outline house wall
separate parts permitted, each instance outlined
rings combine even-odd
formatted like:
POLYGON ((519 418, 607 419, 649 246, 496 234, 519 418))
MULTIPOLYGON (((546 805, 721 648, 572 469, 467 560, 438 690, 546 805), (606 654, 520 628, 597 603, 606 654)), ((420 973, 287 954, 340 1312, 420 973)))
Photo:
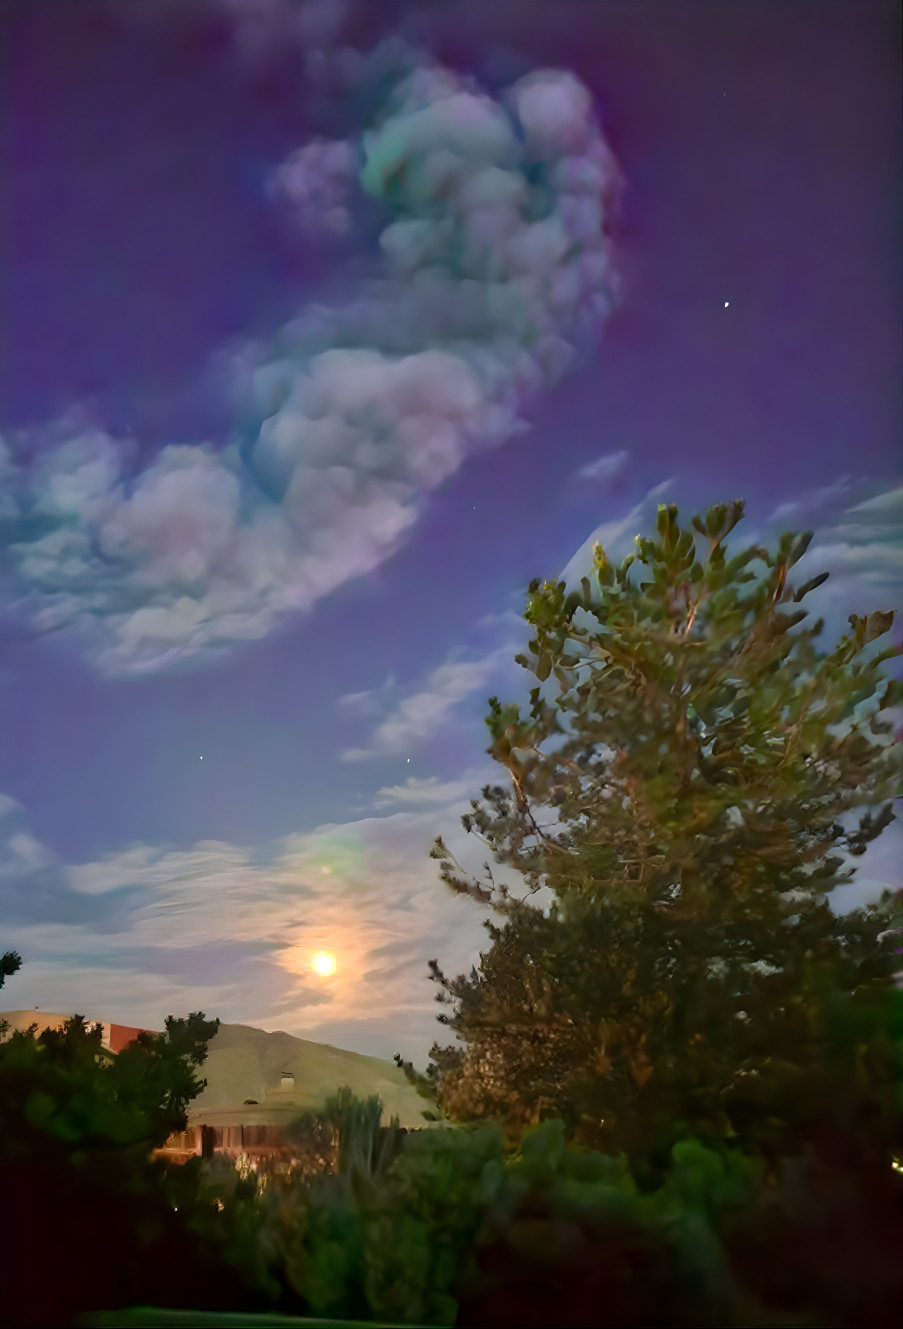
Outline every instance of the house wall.
POLYGON ((104 1033, 109 1040, 107 1044, 113 1052, 118 1052, 131 1043, 136 1041, 141 1032, 155 1033, 159 1031, 145 1030, 139 1027, 134 1027, 117 1024, 104 1025, 104 1033))
MULTIPOLYGON (((62 1029, 66 1022, 72 1018, 72 1013, 56 1013, 46 1012, 39 1009, 0 1012, 0 1018, 9 1021, 8 1035, 15 1031, 24 1031, 33 1024, 37 1024, 36 1037, 49 1028, 62 1029)), ((114 1023, 98 1018, 86 1016, 86 1023, 89 1027, 98 1024, 102 1025, 102 1046, 117 1052, 135 1040, 140 1032, 156 1033, 160 1031, 148 1030, 114 1023)))
POLYGON ((193 1157, 218 1155, 226 1157, 236 1163, 244 1156, 260 1174, 287 1167, 296 1154, 294 1150, 285 1144, 279 1127, 271 1124, 244 1124, 220 1126, 198 1123, 170 1136, 165 1145, 153 1151, 153 1156, 172 1163, 181 1164, 193 1157))

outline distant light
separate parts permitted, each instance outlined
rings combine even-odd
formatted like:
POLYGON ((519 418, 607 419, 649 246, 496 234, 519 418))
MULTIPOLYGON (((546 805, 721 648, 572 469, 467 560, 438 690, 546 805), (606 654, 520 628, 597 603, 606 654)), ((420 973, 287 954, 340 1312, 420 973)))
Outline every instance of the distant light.
POLYGON ((203 760, 203 756, 200 756, 200 760, 203 760))
POLYGON ((728 308, 730 303, 729 301, 725 301, 724 304, 724 308, 728 308))
POLYGON ((409 757, 407 760, 408 765, 409 764, 411 759, 409 757))

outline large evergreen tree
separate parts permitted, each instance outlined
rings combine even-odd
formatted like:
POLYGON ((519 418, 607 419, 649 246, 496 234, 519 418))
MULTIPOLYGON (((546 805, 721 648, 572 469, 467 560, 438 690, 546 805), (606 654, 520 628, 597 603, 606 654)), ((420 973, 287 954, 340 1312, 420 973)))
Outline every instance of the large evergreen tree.
POLYGON ((714 507, 683 530, 674 505, 660 505, 654 538, 637 537, 637 551, 616 568, 596 545, 593 580, 568 596, 564 584, 532 582, 526 617, 535 630, 530 658, 516 657, 541 683, 553 674, 561 691, 553 708, 533 688, 529 718, 490 698, 491 755, 509 771, 511 788, 489 785, 462 824, 487 843, 497 861, 520 869, 533 892, 544 881, 554 898, 548 913, 489 881, 469 880, 438 837, 431 850, 449 887, 496 907, 505 923, 484 922, 494 944, 471 975, 450 982, 432 960, 432 975, 455 1012, 438 1015, 464 1046, 432 1047, 426 1076, 396 1058, 414 1084, 452 1121, 501 1118, 514 1141, 529 1121, 561 1115, 573 1139, 651 1160, 688 1132, 778 1157, 814 1140, 829 1154, 854 1150, 858 1166, 887 1169, 899 1136, 899 1013, 895 938, 903 892, 886 892, 879 903, 837 917, 827 897, 854 875, 836 851, 859 855, 893 819, 892 800, 900 794, 901 752, 882 713, 903 700, 903 687, 879 668, 903 647, 871 648, 893 625, 890 611, 850 617, 851 631, 827 654, 816 648, 823 622, 802 629, 803 599, 827 574, 795 588, 790 579, 812 536, 784 534, 775 553, 755 545, 728 557, 725 540, 744 514, 739 501, 714 507), (541 825, 541 806, 558 808, 559 828, 541 825), (539 751, 551 736, 564 738, 553 751, 539 751))

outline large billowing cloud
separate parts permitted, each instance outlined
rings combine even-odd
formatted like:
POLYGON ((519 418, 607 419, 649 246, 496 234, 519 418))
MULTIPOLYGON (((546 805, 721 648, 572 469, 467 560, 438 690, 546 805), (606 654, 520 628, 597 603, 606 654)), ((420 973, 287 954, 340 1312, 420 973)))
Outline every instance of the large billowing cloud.
POLYGON ((124 441, 97 431, 64 430, 31 467, 18 462, 0 440, 0 521, 12 561, 12 605, 40 631, 77 628, 101 671, 112 676, 157 670, 243 640, 261 638, 287 614, 304 610, 345 582, 372 570, 398 549, 417 520, 420 499, 457 471, 475 448, 497 445, 527 428, 520 415, 530 396, 571 369, 613 305, 615 282, 610 225, 620 176, 600 132, 587 89, 568 71, 541 70, 521 79, 495 101, 477 85, 412 52, 359 138, 302 145, 273 177, 273 190, 298 211, 300 223, 345 233, 355 208, 344 187, 360 190, 386 212, 377 251, 359 288, 344 304, 306 309, 250 367, 253 426, 221 452, 206 444, 169 446, 136 475, 124 441))

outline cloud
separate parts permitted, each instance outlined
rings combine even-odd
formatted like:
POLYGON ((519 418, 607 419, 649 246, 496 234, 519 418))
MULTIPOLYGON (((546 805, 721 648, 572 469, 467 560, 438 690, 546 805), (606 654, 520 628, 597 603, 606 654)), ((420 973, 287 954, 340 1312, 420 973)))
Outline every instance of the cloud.
POLYGON ((377 809, 393 805, 413 803, 444 804, 466 795, 465 781, 461 780, 440 782, 436 776, 423 779, 409 777, 403 784, 390 787, 383 787, 378 790, 372 806, 377 809))
POLYGON ((378 713, 381 704, 379 699, 380 692, 395 686, 394 675, 391 675, 383 689, 375 689, 341 695, 337 700, 336 704, 346 710, 369 715, 378 713))
MULTIPOLYGON (((0 861, 11 867, 0 875, 0 904, 7 919, 14 900, 16 923, 5 943, 23 954, 23 968, 4 989, 8 1007, 73 1011, 161 1029, 166 1015, 201 1009, 218 1018, 330 1040, 319 1026, 343 1030, 343 1045, 372 1054, 374 1036, 399 1039, 394 1048, 423 1062, 430 1043, 441 1034, 426 961, 435 956, 453 974, 467 971, 489 943, 481 923, 489 909, 455 896, 441 881, 427 850, 438 833, 463 864, 477 869, 485 853, 460 827, 460 818, 483 785, 500 773, 486 760, 454 782, 410 781, 405 791, 381 790, 384 802, 397 806, 407 798, 423 807, 287 836, 253 859, 240 847, 210 840, 180 851, 135 844, 90 863, 70 866, 53 859, 54 908, 34 890, 35 868, 0 842, 0 861), (325 980, 312 973, 311 958, 326 949, 338 958, 337 974, 325 980), (86 913, 74 922, 59 921, 67 901, 86 913)), ((495 876, 523 895, 523 879, 508 870, 494 867, 495 876)))
MULTIPOLYGON (((520 413, 532 396, 573 368, 612 308, 617 284, 610 226, 621 179, 582 82, 565 70, 541 70, 520 79, 496 101, 473 83, 412 50, 393 77, 381 80, 383 104, 348 142, 303 144, 275 175, 274 190, 292 195, 308 222, 338 227, 365 195, 386 219, 375 255, 365 256, 361 285, 343 304, 307 307, 267 348, 251 348, 235 366, 250 392, 245 431, 219 453, 208 444, 169 446, 140 471, 129 440, 62 422, 39 438, 38 460, 30 465, 0 451, 0 524, 12 566, 10 607, 43 632, 74 629, 107 677, 143 673, 200 660, 237 642, 262 638, 288 615, 304 611, 340 586, 375 569, 401 546, 418 520, 422 498, 461 468, 473 451, 508 441, 526 428, 520 413), (341 201, 352 161, 358 164, 358 200, 341 201), (328 162, 330 175, 313 183, 328 162)), ((361 56, 355 77, 368 82, 367 58, 361 56)), ((412 713, 407 720, 416 731, 427 718, 412 713)))
POLYGON ((651 488, 642 499, 622 517, 609 520, 597 526, 569 560, 556 579, 565 582, 569 590, 579 588, 581 577, 590 575, 593 568, 593 549, 597 543, 601 545, 609 559, 618 563, 632 550, 636 535, 647 533, 658 502, 667 501, 667 495, 672 492, 675 481, 673 477, 651 488))
POLYGON ((8 846, 21 864, 30 869, 42 868, 53 862, 53 857, 43 845, 27 832, 20 832, 11 836, 7 842, 8 846))
POLYGON ((345 235, 351 228, 351 212, 344 202, 358 169, 358 161, 353 146, 349 142, 317 139, 292 153, 273 173, 266 184, 270 195, 287 203, 299 227, 305 231, 323 231, 337 235, 345 235))
MULTIPOLYGON (((436 1021, 435 988, 429 981, 427 961, 436 957, 448 976, 466 973, 490 944, 482 923, 493 911, 444 887, 427 850, 438 833, 463 867, 485 877, 480 865, 490 856, 478 837, 464 833, 459 820, 486 784, 508 785, 508 775, 487 757, 453 781, 429 776, 378 789, 372 806, 390 815, 367 815, 344 824, 329 823, 276 841, 258 853, 221 841, 202 841, 183 850, 135 843, 84 864, 65 864, 31 834, 18 804, 8 810, 0 843, 0 910, 7 921, 4 945, 23 955, 23 969, 6 983, 6 1007, 74 1012, 160 1029, 166 1016, 199 1009, 227 1021, 277 1029, 379 1056, 398 1051, 423 1066, 432 1040, 447 1041, 436 1021), (337 956, 337 973, 327 980, 312 974, 310 959, 321 949, 337 956)), ((897 822, 855 864, 858 880, 834 898, 838 913, 878 896, 884 885, 899 885, 900 828, 897 822)), ((517 872, 493 862, 493 876, 523 897, 526 885, 517 872)), ((559 822, 557 809, 541 809, 540 823, 551 832, 559 822)), ((542 908, 550 902, 544 889, 531 901, 542 908)))
MULTIPOLYGON (((830 578, 807 596, 804 605, 811 619, 825 618, 824 642, 832 643, 849 630, 848 615, 894 610, 903 604, 903 487, 880 489, 868 481, 854 483, 845 477, 835 483, 805 492, 792 504, 783 504, 769 516, 767 540, 774 544, 776 532, 785 528, 792 510, 794 529, 808 528, 816 532, 807 552, 793 571, 797 586, 826 571, 830 578)), ((899 638, 899 615, 890 636, 882 639, 884 645, 899 638)), ((895 662, 886 662, 884 669, 894 669, 895 662)))
POLYGON ((628 454, 626 450, 621 450, 614 453, 605 455, 579 468, 573 477, 578 480, 607 481, 619 477, 626 467, 628 460, 628 454))
POLYGON ((6 794, 0 793, 0 818, 6 817, 9 814, 16 811, 23 811, 22 805, 17 800, 6 794))
POLYGON ((855 504, 848 510, 850 514, 861 514, 867 519, 877 518, 883 521, 890 521, 895 523, 899 526, 903 521, 903 486, 876 494, 869 498, 855 504))
POLYGON ((854 488, 851 477, 843 476, 829 484, 805 492, 793 500, 783 502, 776 507, 767 519, 769 525, 800 520, 806 512, 822 513, 836 502, 848 499, 854 488))
POLYGON ((485 687, 496 669, 502 662, 509 661, 515 648, 509 642, 480 659, 467 662, 447 662, 434 669, 428 676, 423 687, 407 696, 377 725, 372 734, 370 747, 346 749, 339 755, 344 762, 359 762, 379 755, 402 754, 432 734, 448 720, 452 709, 457 703, 477 689, 485 687))
MULTIPOLYGON (((501 627, 523 631, 524 621, 522 615, 513 610, 505 610, 498 612, 493 612, 482 616, 477 621, 479 626, 492 627, 501 627)), ((519 589, 516 593, 519 599, 526 600, 523 593, 519 589)))

